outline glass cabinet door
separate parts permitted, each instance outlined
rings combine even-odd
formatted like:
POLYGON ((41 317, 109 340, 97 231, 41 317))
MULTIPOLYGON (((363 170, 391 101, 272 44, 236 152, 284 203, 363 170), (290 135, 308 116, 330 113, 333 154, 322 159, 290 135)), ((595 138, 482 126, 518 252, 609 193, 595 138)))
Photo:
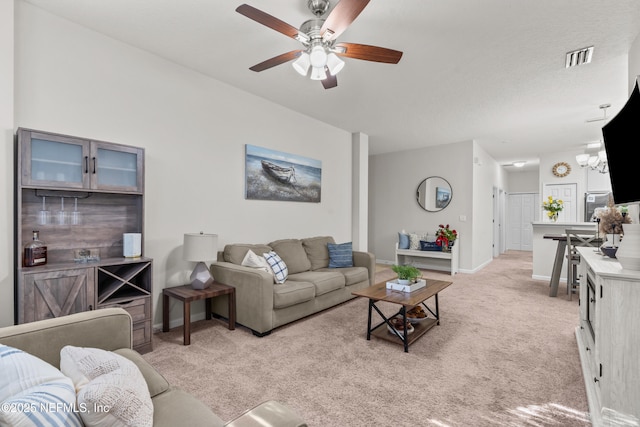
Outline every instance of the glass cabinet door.
POLYGON ((87 172, 89 164, 88 154, 89 150, 87 141, 61 136, 40 134, 36 132, 29 132, 26 141, 22 148, 23 163, 22 178, 22 185, 34 185, 50 187, 73 188, 87 188, 89 179, 87 172))
POLYGON ((143 150, 138 148, 106 143, 93 142, 92 149, 92 169, 91 188, 104 190, 106 189, 118 191, 133 192, 142 192, 142 172, 143 150))

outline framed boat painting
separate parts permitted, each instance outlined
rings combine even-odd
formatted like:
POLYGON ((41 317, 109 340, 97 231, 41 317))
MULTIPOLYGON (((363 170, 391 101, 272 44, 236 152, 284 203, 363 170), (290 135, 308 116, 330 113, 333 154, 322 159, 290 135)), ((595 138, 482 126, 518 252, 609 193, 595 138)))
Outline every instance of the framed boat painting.
POLYGON ((245 144, 245 199, 306 202, 319 203, 321 199, 321 188, 322 168, 321 161, 298 155, 245 144))

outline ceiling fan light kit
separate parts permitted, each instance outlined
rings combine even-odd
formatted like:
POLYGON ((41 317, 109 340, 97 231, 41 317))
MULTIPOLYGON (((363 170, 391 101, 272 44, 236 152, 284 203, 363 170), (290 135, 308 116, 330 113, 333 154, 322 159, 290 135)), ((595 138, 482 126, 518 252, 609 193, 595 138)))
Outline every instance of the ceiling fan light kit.
POLYGON ((402 56, 402 52, 390 49, 374 46, 342 42, 336 45, 336 40, 358 16, 371 0, 341 0, 333 9, 325 19, 320 17, 330 8, 329 0, 307 0, 307 6, 316 18, 305 21, 298 29, 266 13, 246 4, 241 5, 236 9, 238 13, 296 40, 303 44, 303 49, 296 50, 282 54, 250 67, 252 71, 259 72, 295 59, 292 65, 296 72, 313 80, 321 80, 325 89, 336 87, 337 83, 336 75, 344 68, 345 63, 339 56, 357 59, 384 63, 397 64, 402 56))

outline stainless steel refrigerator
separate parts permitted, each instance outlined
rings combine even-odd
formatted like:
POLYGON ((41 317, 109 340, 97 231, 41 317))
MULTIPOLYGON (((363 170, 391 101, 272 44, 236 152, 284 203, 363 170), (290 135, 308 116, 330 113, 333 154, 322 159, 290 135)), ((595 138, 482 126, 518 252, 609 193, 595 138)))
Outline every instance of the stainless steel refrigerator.
POLYGON ((596 219, 594 215, 595 208, 600 208, 607 207, 609 200, 609 196, 613 193, 609 192, 594 192, 590 193, 585 193, 585 211, 584 222, 595 222, 596 219))

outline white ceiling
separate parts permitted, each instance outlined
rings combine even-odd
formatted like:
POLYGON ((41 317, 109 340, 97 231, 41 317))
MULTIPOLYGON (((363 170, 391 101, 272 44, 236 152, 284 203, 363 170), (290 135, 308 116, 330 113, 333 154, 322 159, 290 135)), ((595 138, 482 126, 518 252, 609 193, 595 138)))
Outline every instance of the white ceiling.
MULTIPOLYGON (((338 40, 380 46, 405 52, 397 66, 347 58, 345 67, 338 76, 338 87, 326 91, 319 82, 302 77, 287 63, 256 74, 248 68, 271 57, 302 47, 299 43, 234 11, 243 0, 25 0, 45 10, 269 100, 345 130, 369 135, 371 154, 375 154, 474 139, 502 165, 521 160, 536 161, 544 153, 578 149, 591 141, 601 139, 601 122, 586 123, 586 119, 603 116, 599 104, 613 104, 607 113, 610 118, 622 108, 628 96, 628 50, 640 31, 640 1, 629 0, 373 0, 338 40), (564 68, 566 52, 595 45, 592 63, 569 69, 564 68)), ((297 27, 312 16, 303 0, 245 0, 248 4, 297 27)))

